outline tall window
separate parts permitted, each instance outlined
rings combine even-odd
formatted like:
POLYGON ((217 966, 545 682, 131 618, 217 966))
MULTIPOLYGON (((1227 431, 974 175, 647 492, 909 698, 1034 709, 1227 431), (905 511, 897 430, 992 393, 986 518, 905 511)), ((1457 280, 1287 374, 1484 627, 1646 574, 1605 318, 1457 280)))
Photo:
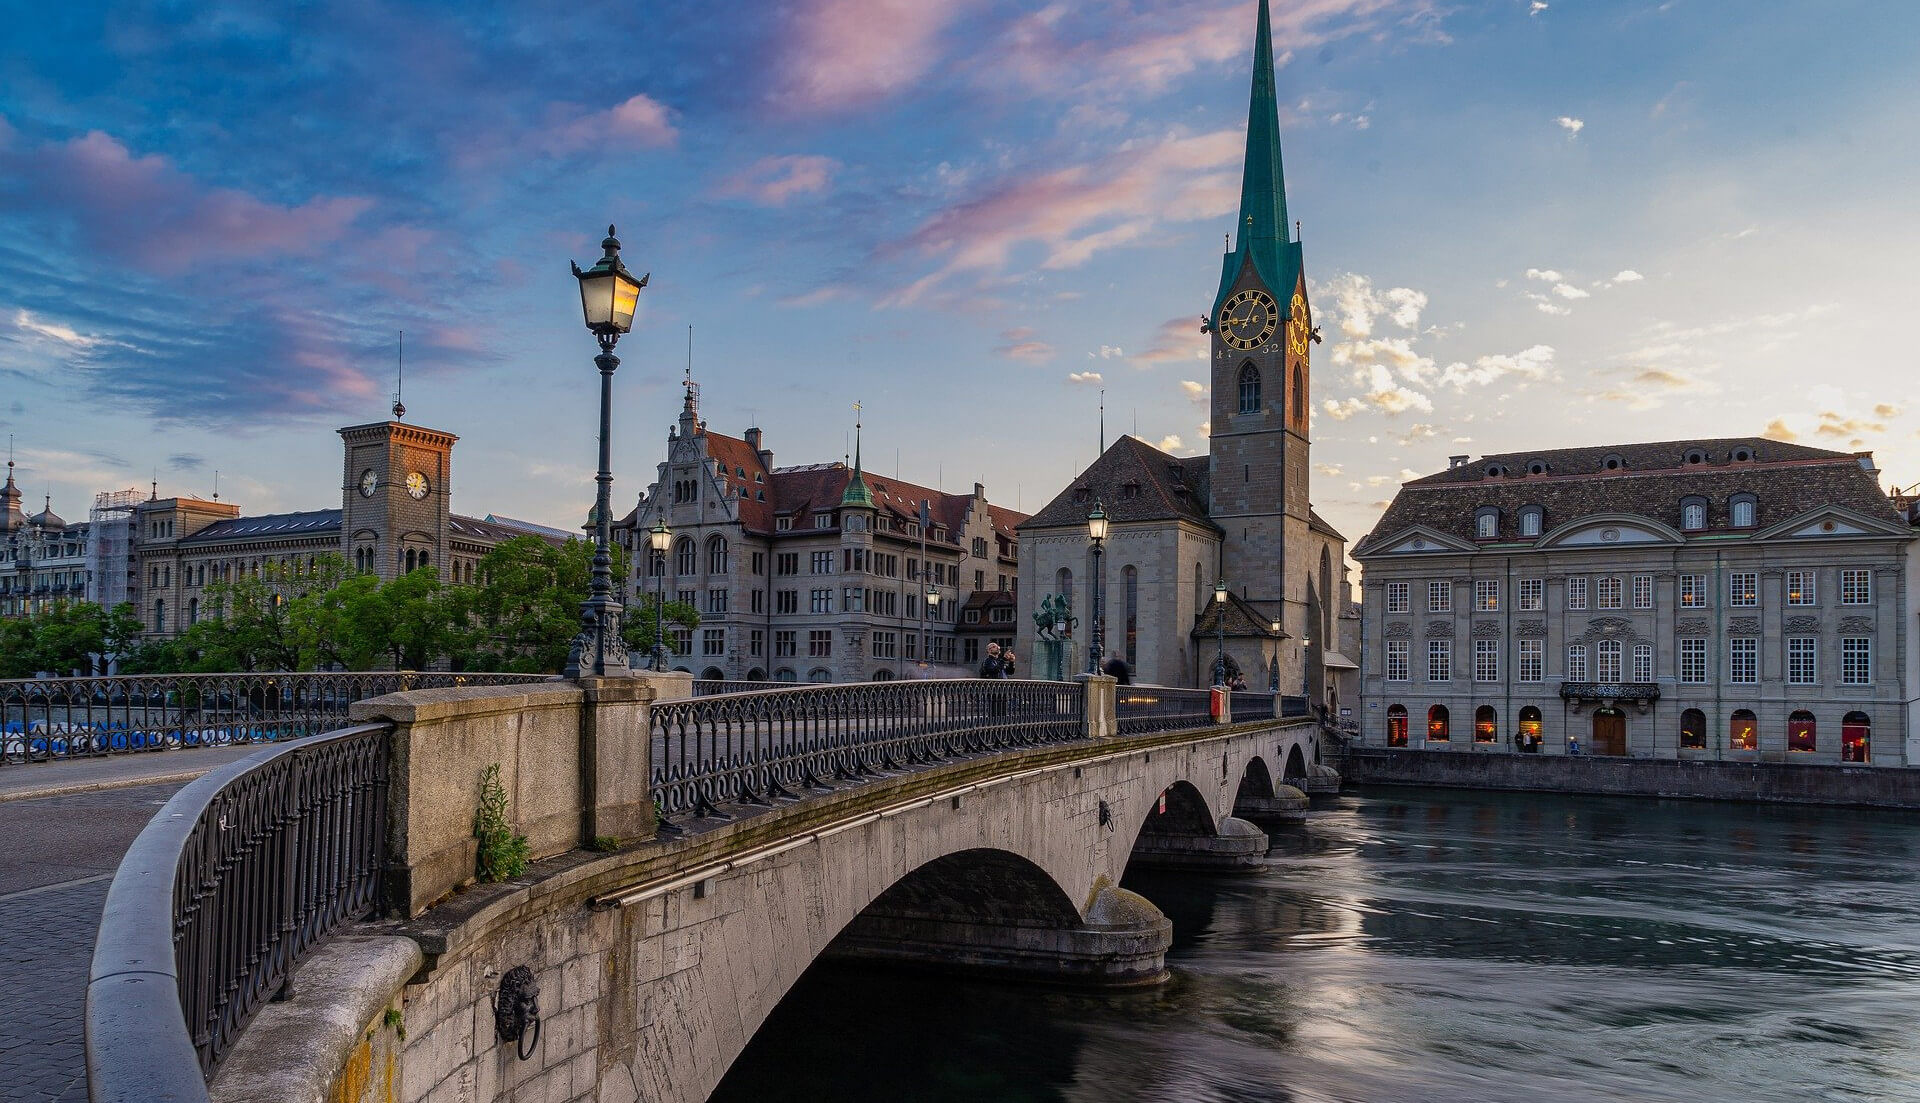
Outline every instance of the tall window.
POLYGON ((1474 742, 1490 744, 1498 741, 1498 730, 1497 712, 1491 705, 1483 705, 1476 709, 1473 738, 1474 742))
POLYGON ((1803 710, 1798 710, 1790 714, 1787 727, 1788 747, 1789 752, 1814 752, 1817 748, 1816 725, 1813 713, 1803 710))
POLYGON ((1519 517, 1520 527, 1520 535, 1524 537, 1536 537, 1541 534, 1542 522, 1542 514, 1539 508, 1527 508, 1522 510, 1519 517))
POLYGON ((1600 640, 1595 646, 1597 673, 1597 681, 1604 683, 1619 683, 1622 679, 1622 656, 1623 646, 1620 640, 1600 640))
POLYGON ((1238 388, 1239 398, 1239 413, 1244 414, 1255 413, 1260 409, 1261 385, 1259 373, 1253 364, 1247 362, 1240 371, 1238 388))
POLYGON ((817 574, 834 573, 834 553, 830 550, 825 551, 815 551, 810 554, 810 573, 817 574))
POLYGON ((1452 612, 1452 583, 1445 581, 1434 581, 1429 583, 1429 591, 1428 608, 1429 612, 1452 612))
POLYGON ((1544 640, 1535 639, 1518 641, 1518 668, 1517 681, 1535 684, 1544 680, 1544 640))
POLYGON ((1693 684, 1704 684, 1707 680, 1707 640, 1703 638, 1688 638, 1679 640, 1679 679, 1682 683, 1693 684))
POLYGON ((828 588, 817 588, 810 591, 810 613, 829 613, 833 611, 832 591, 828 588))
POLYGON ((1841 762, 1863 763, 1870 761, 1870 746, 1871 724, 1870 717, 1862 712, 1848 712, 1842 719, 1842 735, 1841 762))
POLYGON ((1786 573, 1786 603, 1790 606, 1814 606, 1817 602, 1816 579, 1815 572, 1808 570, 1791 570, 1786 573))
POLYGON ((707 601, 707 613, 721 614, 727 612, 728 606, 729 590, 722 588, 717 588, 708 590, 707 601))
POLYGON ((1498 611, 1500 599, 1500 583, 1498 579, 1481 579, 1475 581, 1475 610, 1484 612, 1498 611))
POLYGON ((1758 640, 1749 636, 1729 639, 1729 682, 1737 684, 1754 684, 1758 682, 1758 640))
POLYGON ((1056 581, 1055 592, 1066 599, 1070 608, 1073 604, 1074 588, 1074 579, 1073 572, 1068 567, 1060 567, 1056 573, 1056 581))
MULTIPOLYGON (((796 630, 776 629, 774 635, 775 657, 792 657, 796 655, 796 630)), ((789 678, 785 680, 793 680, 789 678)))
POLYGON ((683 575, 690 575, 697 572, 697 550, 694 540, 690 537, 683 536, 676 544, 676 558, 675 563, 676 573, 683 575))
POLYGON ((829 657, 832 652, 832 630, 809 630, 809 657, 829 657))
POLYGON ((1479 682, 1497 682, 1499 678, 1500 641, 1491 639, 1476 639, 1474 643, 1474 681, 1479 682))
POLYGON ((1681 749, 1705 749, 1706 721, 1704 711, 1690 707, 1682 712, 1680 727, 1679 745, 1681 749))
POLYGON ((1451 641, 1442 639, 1428 640, 1428 680, 1432 682, 1451 681, 1451 641))
POLYGON ((1603 577, 1596 580, 1596 608, 1606 610, 1617 610, 1623 608, 1623 588, 1621 579, 1617 577, 1603 577))
POLYGON ((872 632, 872 657, 879 659, 891 659, 896 657, 896 634, 891 631, 877 631, 872 632))
POLYGON ((1585 610, 1588 606, 1588 580, 1584 577, 1569 577, 1567 581, 1567 606, 1569 610, 1585 610))
POLYGON ((707 568, 709 573, 726 574, 729 569, 729 550, 728 543, 724 537, 716 535, 708 540, 708 561, 707 568))
POLYGON ((1401 640, 1388 640, 1386 644, 1385 677, 1387 681, 1405 682, 1409 680, 1409 641, 1401 640))
POLYGON ((1636 643, 1633 652, 1632 681, 1638 683, 1651 683, 1654 679, 1654 649, 1650 643, 1636 643))
POLYGON ((1388 582, 1386 586, 1386 613, 1406 613, 1410 611, 1410 584, 1406 582, 1388 582))
POLYGON ((1706 511, 1704 505, 1697 503, 1690 503, 1683 508, 1683 529, 1690 531, 1704 529, 1706 525, 1706 511))
POLYGON ((1568 648, 1566 679, 1575 682, 1583 682, 1588 680, 1588 656, 1585 644, 1570 644, 1568 648))
POLYGON ((710 628, 703 630, 702 649, 702 654, 708 656, 720 656, 725 654, 725 629, 710 628))
POLYGON ((1304 424, 1306 419, 1307 403, 1306 384, 1304 371, 1301 363, 1296 363, 1293 372, 1293 393, 1292 414, 1295 421, 1304 424))
POLYGON ((1478 538, 1485 539, 1491 539, 1497 537, 1498 521, 1498 513, 1489 511, 1479 514, 1476 520, 1476 530, 1478 538))
POLYGON ((1756 516, 1756 502, 1750 498, 1742 498, 1732 501, 1731 506, 1732 526, 1739 528, 1754 527, 1756 516))
POLYGON ((1408 713, 1404 705, 1394 704, 1387 709, 1387 745, 1391 747, 1405 747, 1408 741, 1408 713))
POLYGON ((1679 578, 1679 604, 1681 608, 1705 608, 1707 603, 1706 598, 1706 576, 1702 574, 1681 574, 1679 578))
POLYGON ((1841 605, 1866 605, 1872 603, 1871 571, 1867 569, 1843 569, 1840 573, 1841 605))
POLYGON ((1632 579, 1632 592, 1633 608, 1637 610, 1649 610, 1653 608, 1653 575, 1634 575, 1632 579))
POLYGON ((1136 665, 1139 605, 1138 600, 1138 571, 1132 564, 1123 568, 1124 612, 1125 637, 1124 642, 1124 660, 1130 668, 1136 665))
POLYGON ((1853 637, 1841 639, 1841 682, 1845 685, 1869 685, 1872 681, 1872 639, 1864 637, 1853 637))
POLYGON ((1444 705, 1433 705, 1428 712, 1427 740, 1434 742, 1450 741, 1450 718, 1449 711, 1444 705))
POLYGON ((1735 607, 1757 607, 1757 572, 1732 572, 1728 574, 1729 586, 1729 605, 1735 607))
POLYGON ((1739 751, 1753 751, 1757 749, 1757 718, 1750 709, 1738 709, 1731 715, 1729 723, 1729 749, 1739 751))
POLYGON ((1787 682, 1793 685, 1814 685, 1817 681, 1817 640, 1811 637, 1794 637, 1787 640, 1787 682))
POLYGON ((1519 611, 1541 611, 1544 607, 1544 579, 1535 578, 1519 580, 1517 600, 1519 611))

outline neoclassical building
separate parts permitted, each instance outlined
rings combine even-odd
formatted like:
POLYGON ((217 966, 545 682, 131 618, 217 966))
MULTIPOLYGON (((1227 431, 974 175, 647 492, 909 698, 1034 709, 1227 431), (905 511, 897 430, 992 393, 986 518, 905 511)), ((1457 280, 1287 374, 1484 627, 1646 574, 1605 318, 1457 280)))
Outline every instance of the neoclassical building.
POLYGON ((1099 564, 1106 654, 1124 657, 1141 681, 1184 686, 1207 684, 1223 641, 1230 665, 1244 672, 1249 686, 1265 689, 1277 662, 1282 689, 1339 705, 1338 674, 1355 666, 1341 648, 1345 587, 1344 538, 1312 510, 1309 500, 1311 346, 1319 341, 1309 307, 1302 249, 1287 215, 1267 4, 1259 6, 1241 200, 1234 248, 1224 256, 1221 277, 1202 327, 1212 336, 1209 454, 1179 459, 1129 435, 1118 440, 1021 528, 1023 586, 1022 649, 1032 655, 1039 640, 1031 615, 1049 595, 1070 598, 1079 626, 1069 649, 1068 668, 1082 667, 1091 628, 1090 584, 1095 564, 1086 519, 1097 504, 1112 521, 1099 564), (1225 581, 1229 599, 1213 601, 1217 583, 1225 581))
POLYGON ((1541 740, 1541 750, 1645 757, 1906 765, 1920 760, 1910 699, 1915 528, 1906 509, 1881 490, 1870 453, 1841 453, 1754 437, 1546 450, 1452 460, 1448 469, 1404 484, 1379 522, 1354 550, 1364 572, 1362 739, 1369 744, 1446 750, 1511 749, 1514 734, 1541 740))
POLYGON ((698 388, 689 380, 679 420, 669 431, 666 460, 632 512, 614 525, 615 539, 627 549, 631 566, 625 597, 628 617, 649 616, 655 594, 693 606, 701 616, 698 629, 678 631, 672 642, 673 666, 707 679, 834 682, 954 675, 978 662, 987 626, 1010 638, 1012 626, 995 621, 994 592, 1017 594, 1018 546, 1013 528, 1026 516, 989 503, 982 484, 967 493, 950 493, 864 472, 856 443, 855 461, 778 467, 759 427, 737 438, 711 430, 698 414, 698 388), (662 520, 671 531, 670 551, 662 557, 651 553, 648 534, 662 520))
POLYGON ((52 510, 50 496, 39 513, 28 515, 22 505, 23 497, 15 482, 13 460, 8 460, 5 484, 0 487, 0 617, 25 616, 40 613, 57 603, 92 600, 87 557, 89 523, 69 523, 52 510))

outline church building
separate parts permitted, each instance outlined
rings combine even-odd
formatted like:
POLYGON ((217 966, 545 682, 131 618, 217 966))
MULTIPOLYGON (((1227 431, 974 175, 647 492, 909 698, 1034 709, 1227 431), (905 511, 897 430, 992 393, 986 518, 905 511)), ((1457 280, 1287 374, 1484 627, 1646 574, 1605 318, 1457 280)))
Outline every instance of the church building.
MULTIPOLYGON (((1120 438, 1020 529, 1024 607, 1031 614, 1048 598, 1067 598, 1074 621, 1062 654, 1067 674, 1085 669, 1091 633, 1095 563, 1102 597, 1103 655, 1124 658, 1137 681, 1178 686, 1209 685, 1220 658, 1252 688, 1301 693, 1334 707, 1328 674, 1354 669, 1337 644, 1345 605, 1344 538, 1310 508, 1309 482, 1311 347, 1320 340, 1312 323, 1300 241, 1288 230, 1268 4, 1259 11, 1237 237, 1202 329, 1211 335, 1211 415, 1208 456, 1174 457, 1130 436, 1120 438), (1111 525, 1099 559, 1093 557, 1087 517, 1098 505, 1111 525)), ((1022 650, 1036 656, 1052 648, 1032 617, 1023 615, 1022 650)))

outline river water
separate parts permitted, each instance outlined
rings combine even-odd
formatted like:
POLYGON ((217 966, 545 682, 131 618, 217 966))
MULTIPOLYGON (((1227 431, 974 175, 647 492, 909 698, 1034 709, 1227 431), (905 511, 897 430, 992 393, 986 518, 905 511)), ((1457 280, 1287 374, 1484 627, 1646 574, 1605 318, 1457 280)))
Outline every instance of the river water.
POLYGON ((1171 983, 1150 992, 1107 996, 839 966, 816 966, 781 1004, 713 1096, 716 1103, 914 1101, 918 1103, 1237 1101, 1920 1100, 1920 815, 1537 795, 1377 790, 1316 809, 1308 826, 1277 832, 1266 870, 1255 875, 1128 878, 1175 922, 1171 983))

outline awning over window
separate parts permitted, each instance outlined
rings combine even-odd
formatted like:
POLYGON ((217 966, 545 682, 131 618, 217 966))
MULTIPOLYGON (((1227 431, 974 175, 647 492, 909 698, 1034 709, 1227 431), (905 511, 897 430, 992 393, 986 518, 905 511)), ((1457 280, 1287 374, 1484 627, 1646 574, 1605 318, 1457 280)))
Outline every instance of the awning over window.
POLYGON ((1323 663, 1328 669, 1359 670, 1358 665, 1338 651, 1328 650, 1323 650, 1323 663))

